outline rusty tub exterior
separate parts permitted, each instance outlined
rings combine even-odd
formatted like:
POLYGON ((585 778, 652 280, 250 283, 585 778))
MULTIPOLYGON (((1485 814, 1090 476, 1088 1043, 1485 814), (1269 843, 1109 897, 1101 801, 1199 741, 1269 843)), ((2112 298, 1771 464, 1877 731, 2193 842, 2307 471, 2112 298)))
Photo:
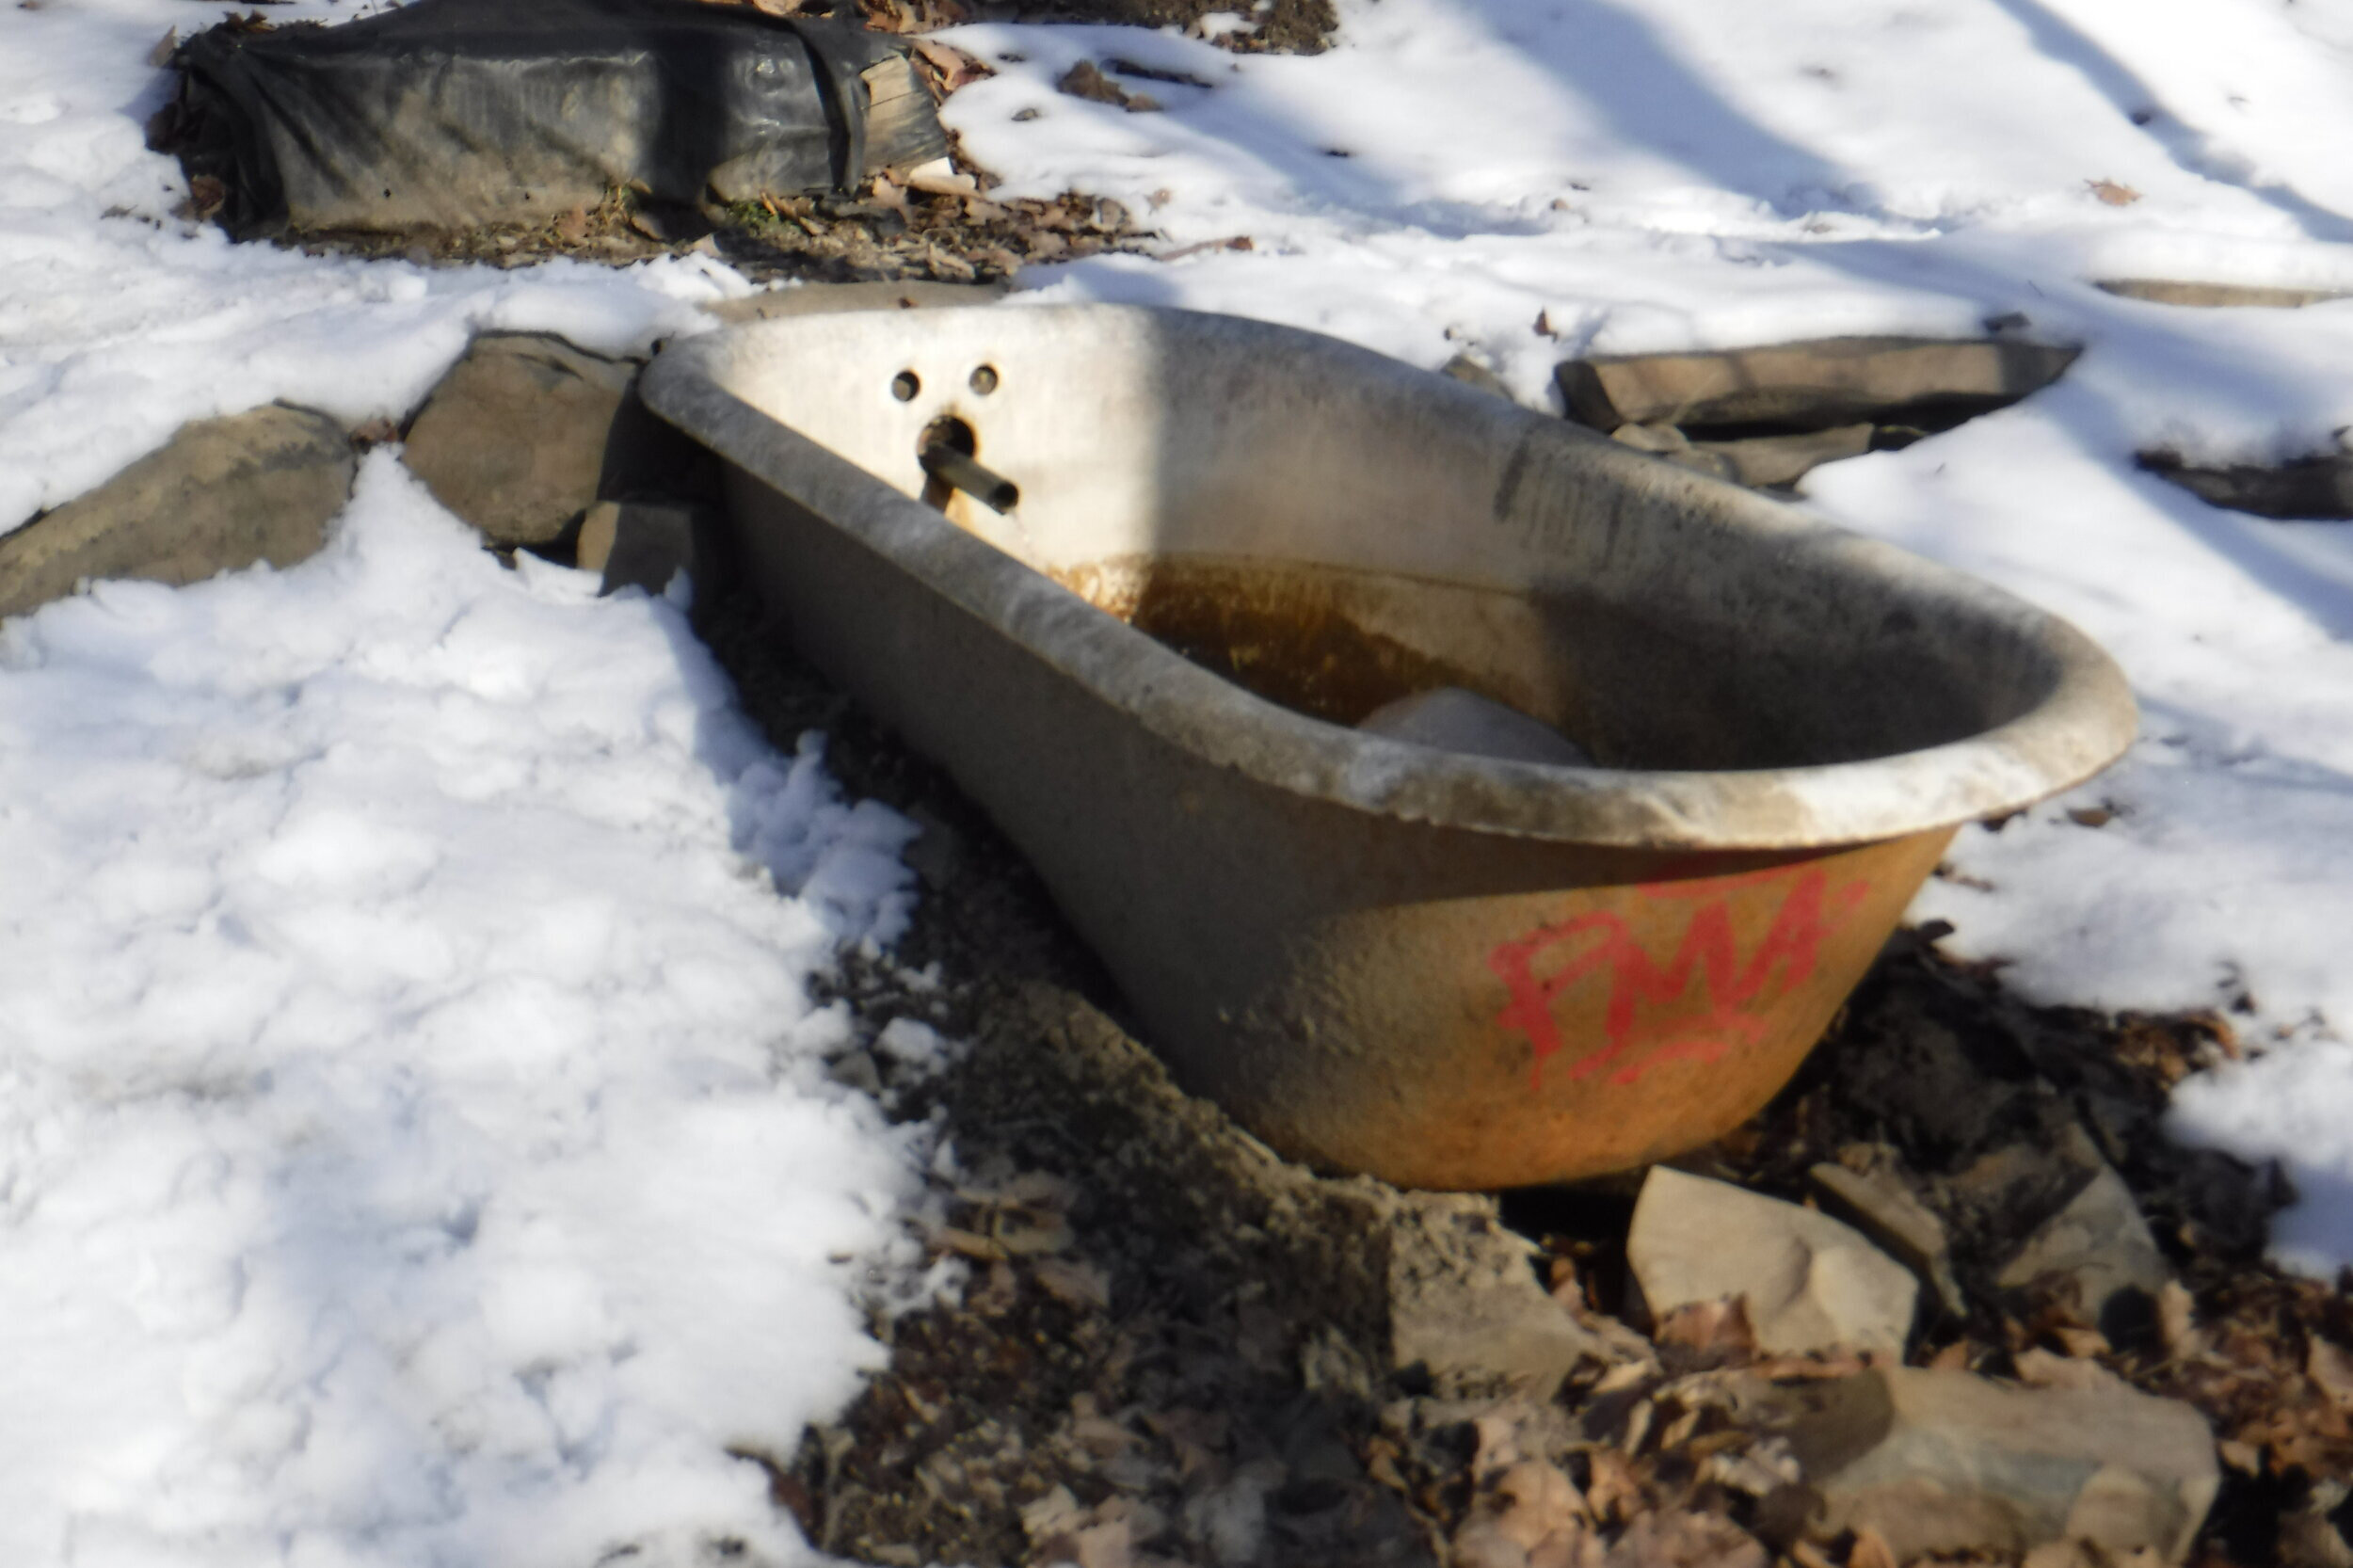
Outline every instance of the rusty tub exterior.
POLYGON ((1184 312, 1077 306, 794 318, 685 341, 656 359, 647 402, 727 459, 739 555, 800 650, 949 771, 1016 843, 1135 1006, 1144 1037, 1177 1075, 1286 1155, 1415 1187, 1487 1188, 1587 1176, 1662 1159, 1719 1136, 1756 1112, 1799 1066, 1961 822, 2013 810, 2098 771, 2130 742, 2135 711, 2120 673, 2080 632, 1982 584, 1421 372, 1314 335, 1184 312), (1569 768, 1439 751, 1351 728, 1382 701, 1452 685, 1507 703, 1584 744, 1603 765, 1569 768), (943 431, 1019 493, 1003 514, 934 488, 920 453, 943 431))

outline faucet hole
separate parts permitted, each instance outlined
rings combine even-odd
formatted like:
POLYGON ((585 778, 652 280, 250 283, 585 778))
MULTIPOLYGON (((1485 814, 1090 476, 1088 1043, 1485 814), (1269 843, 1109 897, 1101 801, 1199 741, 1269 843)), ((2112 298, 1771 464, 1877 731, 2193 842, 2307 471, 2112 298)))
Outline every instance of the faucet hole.
POLYGON ((1019 488, 1015 483, 977 463, 978 437, 967 423, 951 415, 932 420, 918 440, 918 458, 926 475, 921 501, 945 513, 955 493, 963 492, 1000 514, 1011 512, 1019 503, 1019 488))

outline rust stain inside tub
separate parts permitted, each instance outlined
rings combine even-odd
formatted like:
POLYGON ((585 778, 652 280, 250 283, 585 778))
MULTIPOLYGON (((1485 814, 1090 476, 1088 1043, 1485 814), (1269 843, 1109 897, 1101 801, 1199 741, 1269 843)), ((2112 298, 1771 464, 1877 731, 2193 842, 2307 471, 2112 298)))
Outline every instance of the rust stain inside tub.
POLYGON ((1199 665, 1271 702, 1337 725, 1353 726, 1385 702, 1447 685, 1475 689, 1484 684, 1472 671, 1368 627, 1350 610, 1364 601, 1414 594, 1419 585, 1405 580, 1303 563, 1217 558, 1128 556, 1093 563, 1053 574, 1062 584, 1199 665))

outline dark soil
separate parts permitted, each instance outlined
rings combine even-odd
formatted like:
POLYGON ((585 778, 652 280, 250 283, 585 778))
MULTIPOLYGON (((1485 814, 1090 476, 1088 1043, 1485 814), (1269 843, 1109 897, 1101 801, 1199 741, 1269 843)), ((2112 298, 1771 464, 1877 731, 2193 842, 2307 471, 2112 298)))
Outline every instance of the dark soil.
MULTIPOLYGON (((773 1463, 776 1495, 825 1550, 865 1562, 1121 1565, 1487 1563, 1497 1528, 1525 1530, 1533 1478, 1561 1474, 1581 1500, 1581 1546, 1557 1562, 1876 1564, 1875 1542, 1804 1543, 1808 1502, 1745 1430, 1721 1380, 1737 1368, 1787 1381, 1855 1369, 1837 1361, 1769 1362, 1670 1326, 1621 1323, 1631 1178, 1479 1199, 1534 1242, 1530 1266, 1598 1340, 1555 1398, 1450 1386, 1374 1367, 1353 1325, 1319 1310, 1245 1217, 1205 1210, 1185 1194, 1216 1183, 1170 1165, 1150 1117, 1192 1118, 1256 1149, 1213 1109, 1177 1094, 1120 1022, 1121 1003, 1018 856, 947 780, 798 662, 741 600, 724 602, 705 633, 779 743, 821 728, 842 786, 908 812, 925 830, 910 855, 924 886, 917 926, 890 957, 853 962, 838 984, 870 1031, 910 1014, 969 1044, 963 1064, 936 1081, 892 1085, 887 1064, 864 1063, 907 1115, 942 1114, 960 1164, 933 1248, 970 1262, 963 1297, 875 1323, 894 1359, 840 1422, 773 1463)), ((1736 1136, 1677 1163, 1795 1199, 1820 1160, 1897 1170, 1946 1221, 1967 1311, 1929 1322, 1910 1359, 2009 1377, 2038 1354, 2096 1364, 2141 1389, 2196 1403, 2220 1438, 2226 1484, 2192 1560, 2209 1567, 2353 1562, 2353 1304, 2345 1287, 2285 1276, 2262 1259, 2267 1216, 2290 1196, 2276 1173, 2169 1143, 2158 1121, 2171 1084, 2237 1048, 2223 1018, 2113 1016, 2021 1005, 1989 973, 1941 958, 1929 933, 1899 933, 1795 1082, 1736 1136), (2083 1134, 2127 1177, 2180 1276, 2165 1301, 2093 1324, 2067 1299, 2005 1297, 1991 1272, 2032 1216, 1986 1208, 1965 1177, 1988 1155, 2048 1149, 2083 1134)))

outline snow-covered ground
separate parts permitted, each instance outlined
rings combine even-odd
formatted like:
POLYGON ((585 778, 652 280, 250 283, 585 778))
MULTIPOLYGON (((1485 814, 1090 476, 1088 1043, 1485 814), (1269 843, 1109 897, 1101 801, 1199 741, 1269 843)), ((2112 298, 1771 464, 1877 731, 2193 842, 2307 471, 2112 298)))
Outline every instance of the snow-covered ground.
POLYGON ((5 625, 0 649, 0 1559, 12 1563, 589 1564, 622 1544, 682 1563, 703 1539, 733 1535, 773 1562, 794 1550, 758 1471, 728 1448, 787 1456, 881 1353, 864 1328, 865 1269, 904 1270, 900 1221, 927 1149, 824 1072, 848 1020, 808 1000, 804 981, 847 942, 892 937, 908 912, 902 818, 837 800, 815 752, 778 758, 760 740, 675 606, 639 595, 598 600, 593 577, 530 562, 509 572, 382 452, 374 455, 329 549, 286 574, 242 573, 184 590, 115 583, 5 625))
MULTIPOLYGON (((178 592, 122 584, 42 611, 0 633, 0 1523, 8 1562, 584 1563, 620 1544, 680 1563, 715 1535, 791 1557, 756 1470, 723 1450, 787 1448, 868 1360, 856 1271, 899 1268, 896 1218, 926 1151, 816 1068, 841 1022, 808 1003, 804 981, 845 942, 886 938, 904 911, 896 820, 835 799, 816 760, 768 754, 669 604, 605 600, 557 568, 501 571, 379 454, 326 555, 178 592)), ((2184 1086, 2183 1130, 2287 1163, 2309 1198, 2281 1228, 2282 1255, 2316 1266, 2352 1258, 2353 534, 2220 513, 2133 468, 2143 445, 2224 461, 2319 451, 2353 422, 2353 304, 2196 312, 2106 296, 2092 279, 2145 275, 2353 290, 2353 0, 1342 0, 1338 46, 1316 58, 1239 57, 1176 36, 974 26, 954 39, 999 68, 948 107, 968 152, 1022 195, 1077 187, 1120 199, 1181 247, 1249 236, 1168 264, 1125 256, 1031 273, 1027 298, 1171 302, 1306 325, 1429 365, 1469 351, 1538 402, 1560 358, 1871 331, 1971 332, 1995 315, 2087 350, 2061 384, 1917 446, 1817 470, 1808 505, 1991 577, 2079 621, 2124 662, 2143 699, 2146 738, 2077 799, 1964 838, 1919 907, 2035 998, 2122 1008, 2228 1006, 2269 1054, 2184 1086), (1132 115, 1052 91, 1069 63, 1113 56, 1201 81, 1144 83, 1167 112, 1132 115), (2092 800, 2119 812, 2096 829, 2065 815, 2092 800)), ((440 270, 244 248, 170 216, 181 180, 140 138, 165 87, 149 51, 225 9, 186 0, 41 0, 0 8, 0 532, 101 480, 190 420, 285 398, 354 421, 405 412, 481 328, 550 329, 609 351, 700 328, 696 306, 748 287, 715 263, 440 270)), ((301 0, 273 15, 334 19, 354 7, 301 0)))

